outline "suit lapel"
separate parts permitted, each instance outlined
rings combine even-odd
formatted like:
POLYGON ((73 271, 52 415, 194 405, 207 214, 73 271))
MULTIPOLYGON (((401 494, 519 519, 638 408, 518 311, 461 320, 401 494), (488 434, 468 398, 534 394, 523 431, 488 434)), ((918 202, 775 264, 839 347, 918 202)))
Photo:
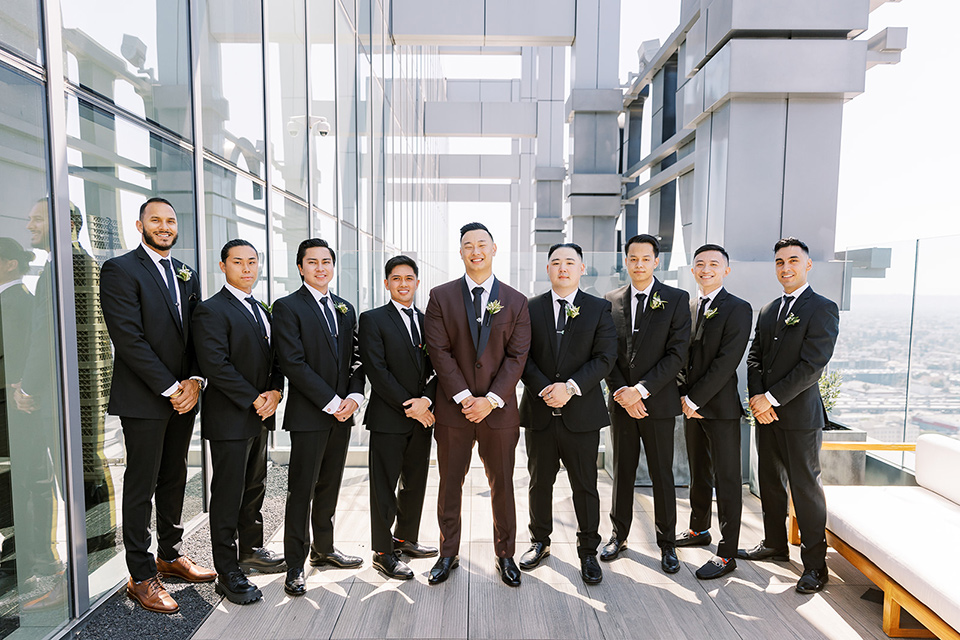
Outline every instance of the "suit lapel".
POLYGON ((465 275, 461 280, 464 305, 470 331, 475 348, 477 347, 479 338, 480 328, 474 313, 472 296, 467 283, 467 276, 465 275))
MULTIPOLYGON (((489 338, 490 332, 490 326, 492 322, 492 315, 484 309, 483 318, 480 329, 479 345, 477 352, 477 360, 479 360, 484 350, 489 338)), ((499 292, 499 280, 494 278, 490 294, 488 299, 488 303, 498 300, 499 292)))
MULTIPOLYGON (((777 355, 785 333, 791 328, 785 324, 786 318, 783 323, 777 322, 779 314, 779 305, 773 305, 772 313, 774 325, 774 334, 775 338, 771 352, 771 358, 775 359, 777 355)), ((799 317, 808 301, 812 295, 812 290, 809 286, 797 299, 788 313, 786 317, 793 315, 799 317)))
MULTIPOLYGON (((138 246, 137 250, 137 256, 140 260, 141 265, 149 273, 153 280, 158 286, 160 294, 165 301, 168 309, 177 326, 179 332, 184 336, 184 322, 181 315, 180 322, 176 322, 178 315, 176 305, 171 299, 168 287, 164 279, 156 265, 153 261, 146 253, 142 246, 138 246)), ((185 297, 181 288, 181 307, 185 307, 185 297)))
POLYGON ((225 289, 221 289, 220 295, 223 295, 229 304, 246 318, 254 333, 258 337, 257 341, 260 345, 265 357, 270 358, 270 349, 267 341, 264 336, 260 336, 260 327, 253 315, 250 308, 240 301, 232 294, 225 289))
POLYGON ((552 314, 552 293, 549 291, 544 294, 538 300, 542 317, 542 321, 547 328, 547 332, 550 337, 549 341, 551 352, 554 356, 554 363, 559 363, 559 353, 555 333, 556 327, 555 318, 552 314))
POLYGON ((650 321, 652 313, 656 311, 650 308, 650 303, 655 295, 658 294, 662 286, 659 280, 655 279, 649 295, 644 302, 644 308, 642 317, 640 327, 634 336, 631 348, 631 362, 639 351, 639 346, 642 342, 644 336, 650 321))
MULTIPOLYGON (((708 312, 715 310, 719 313, 723 301, 726 297, 727 293, 725 289, 721 289, 714 298, 707 311, 708 312)), ((708 319, 705 314, 699 328, 696 329, 696 334, 693 341, 701 341, 708 319)), ((694 320, 694 327, 696 327, 696 316, 699 307, 699 303, 695 303, 694 320)))
MULTIPOLYGON (((561 338, 559 350, 556 360, 558 370, 569 347, 572 333, 570 329, 572 324, 578 321, 577 319, 568 315, 566 319, 564 333, 561 338)), ((583 301, 583 295, 581 291, 578 291, 573 302, 573 306, 580 307, 583 301)))
POLYGON ((407 346, 407 351, 419 371, 422 365, 417 353, 418 349, 413 344, 410 334, 402 317, 399 311, 392 302, 388 302, 386 306, 388 307, 387 312, 397 331, 403 338, 403 340, 407 346))
POLYGON ((307 285, 303 285, 299 291, 305 305, 309 307, 316 317, 321 328, 321 331, 325 337, 332 353, 337 354, 336 346, 330 333, 327 321, 323 314, 322 310, 316 299, 311 292, 307 289, 307 285))
MULTIPOLYGON (((347 314, 339 311, 335 306, 345 302, 331 293, 329 293, 330 299, 334 306, 332 310, 337 326, 337 335, 336 337, 338 349, 337 351, 338 355, 351 352, 352 326, 347 326, 347 314)), ((349 363, 349 358, 343 359, 341 360, 349 363)))
POLYGON ((633 327, 631 315, 631 285, 627 284, 620 299, 621 311, 623 325, 626 329, 624 335, 621 339, 623 342, 620 349, 629 356, 632 348, 632 331, 633 327))

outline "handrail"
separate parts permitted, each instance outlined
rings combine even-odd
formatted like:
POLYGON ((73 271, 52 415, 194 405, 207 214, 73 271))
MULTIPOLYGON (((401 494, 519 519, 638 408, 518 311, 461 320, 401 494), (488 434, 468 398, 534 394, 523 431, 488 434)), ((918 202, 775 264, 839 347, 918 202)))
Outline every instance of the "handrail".
POLYGON ((824 441, 822 444, 822 450, 867 451, 916 451, 916 443, 893 443, 871 442, 839 441, 824 441))

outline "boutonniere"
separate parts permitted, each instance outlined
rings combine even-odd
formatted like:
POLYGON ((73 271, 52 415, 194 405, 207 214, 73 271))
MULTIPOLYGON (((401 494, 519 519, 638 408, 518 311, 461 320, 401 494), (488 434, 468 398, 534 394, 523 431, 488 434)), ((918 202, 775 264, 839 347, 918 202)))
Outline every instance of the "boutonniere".
POLYGON ((785 326, 792 326, 797 324, 800 322, 800 318, 796 316, 791 312, 785 320, 785 326))
POLYGON ((348 308, 346 304, 343 302, 339 302, 334 305, 334 306, 341 314, 345 314, 348 312, 348 308))
POLYGON ((503 308, 503 306, 499 300, 495 299, 496 300, 489 301, 486 307, 487 314, 494 315, 500 312, 503 308))
POLYGON ((185 265, 181 265, 179 269, 176 274, 177 278, 185 282, 189 281, 192 277, 192 273, 190 269, 185 265))
POLYGON ((664 308, 667 302, 662 300, 658 293, 654 293, 649 302, 649 306, 651 310, 656 310, 664 308))
POLYGON ((420 345, 420 348, 425 356, 429 357, 429 353, 427 345, 424 340, 424 342, 420 345))
POLYGON ((710 308, 704 315, 704 320, 708 320, 714 317, 718 313, 718 309, 714 307, 715 308, 710 308))
POLYGON ((273 305, 268 305, 260 300, 259 304, 268 314, 272 314, 272 309, 273 305))
POLYGON ((565 309, 566 315, 571 319, 576 318, 580 313, 580 308, 577 306, 567 305, 565 309))

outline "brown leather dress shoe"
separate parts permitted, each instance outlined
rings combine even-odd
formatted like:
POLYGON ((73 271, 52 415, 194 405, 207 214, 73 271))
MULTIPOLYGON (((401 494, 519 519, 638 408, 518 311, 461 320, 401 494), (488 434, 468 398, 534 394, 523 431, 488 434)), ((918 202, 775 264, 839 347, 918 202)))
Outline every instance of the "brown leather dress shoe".
POLYGON ((179 607, 176 602, 163 587, 158 578, 155 576, 141 582, 135 582, 130 576, 126 589, 127 595, 145 609, 154 612, 168 614, 179 612, 179 607))
POLYGON ((207 569, 195 563, 189 558, 185 556, 180 556, 176 560, 169 562, 156 557, 156 564, 160 575, 164 577, 176 577, 192 583, 211 582, 217 578, 217 574, 214 570, 207 569))

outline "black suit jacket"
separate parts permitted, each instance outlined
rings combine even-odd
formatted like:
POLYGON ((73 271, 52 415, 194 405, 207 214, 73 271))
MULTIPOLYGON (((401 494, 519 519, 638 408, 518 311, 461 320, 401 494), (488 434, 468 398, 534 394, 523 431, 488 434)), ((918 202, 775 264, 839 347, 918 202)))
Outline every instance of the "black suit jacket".
POLYGON ((201 436, 210 440, 232 440, 252 438, 259 435, 263 426, 272 430, 275 426, 275 414, 263 422, 252 405, 260 393, 270 390, 283 391, 283 379, 275 351, 263 336, 248 306, 225 288, 196 307, 193 315, 192 326, 197 356, 201 371, 208 381, 201 403, 201 436))
POLYGON ((565 328, 558 350, 556 338, 556 317, 560 307, 554 304, 551 291, 529 299, 528 305, 531 322, 531 344, 523 375, 524 391, 520 405, 520 425, 537 431, 549 426, 553 411, 538 394, 548 385, 573 379, 581 390, 582 396, 573 396, 561 410, 564 425, 571 431, 582 432, 598 430, 610 423, 600 383, 610 372, 617 358, 617 335, 611 312, 611 304, 607 301, 580 291, 575 296, 572 306, 579 307, 579 314, 573 318, 567 317, 565 328))
MULTIPOLYGON (((404 434, 423 426, 416 420, 406 417, 403 403, 412 398, 428 397, 432 403, 436 401, 437 380, 425 348, 418 348, 414 346, 404 320, 392 301, 382 306, 362 313, 359 319, 359 350, 365 373, 370 382, 371 392, 365 412, 364 423, 369 430, 378 432, 404 434)), ((422 342, 424 320, 424 313, 417 311, 422 342)))
POLYGON ((817 382, 833 353, 839 330, 839 310, 835 303, 808 288, 795 301, 788 317, 793 316, 799 320, 791 325, 777 321, 781 297, 762 307, 757 321, 754 338, 747 359, 749 396, 770 392, 781 406, 774 408, 779 418, 775 424, 784 429, 823 429, 825 413, 817 382))
POLYGON ((643 401, 650 418, 670 418, 681 414, 680 399, 677 377, 685 363, 690 335, 691 322, 689 308, 689 296, 687 292, 664 284, 655 279, 637 338, 633 338, 633 324, 631 316, 631 284, 607 293, 605 297, 612 305, 612 313, 618 335, 618 355, 616 363, 607 379, 610 392, 610 406, 613 413, 627 416, 626 412, 613 398, 613 393, 621 387, 642 384, 651 395, 643 401), (649 305, 655 295, 663 302, 663 307, 653 310, 649 305))
POLYGON ((141 245, 135 250, 109 260, 102 266, 100 276, 100 296, 103 313, 114 348, 115 359, 108 413, 124 417, 161 419, 175 412, 170 401, 160 394, 177 382, 200 374, 193 346, 190 323, 193 311, 200 300, 201 290, 198 274, 177 259, 171 261, 175 273, 186 267, 192 276, 186 282, 177 277, 181 303, 181 324, 176 323, 177 309, 170 297, 167 286, 159 270, 141 245))
POLYGON ((364 393, 364 374, 359 355, 358 347, 356 314, 351 304, 336 295, 330 294, 335 304, 340 303, 346 305, 346 313, 333 309, 338 325, 336 348, 323 312, 305 283, 299 290, 273 303, 272 339, 279 356, 281 371, 290 383, 282 428, 288 431, 323 431, 338 426, 349 428, 354 424, 353 417, 342 423, 322 409, 337 395, 343 400, 351 393, 364 393))
POLYGON ((711 317, 703 319, 700 328, 696 331, 696 319, 699 308, 698 301, 691 301, 691 318, 694 333, 689 346, 687 363, 680 379, 680 392, 700 407, 696 411, 706 419, 736 419, 744 414, 743 407, 738 388, 737 369, 742 359, 749 340, 753 309, 749 303, 721 289, 715 297, 708 312, 716 311, 711 317))

